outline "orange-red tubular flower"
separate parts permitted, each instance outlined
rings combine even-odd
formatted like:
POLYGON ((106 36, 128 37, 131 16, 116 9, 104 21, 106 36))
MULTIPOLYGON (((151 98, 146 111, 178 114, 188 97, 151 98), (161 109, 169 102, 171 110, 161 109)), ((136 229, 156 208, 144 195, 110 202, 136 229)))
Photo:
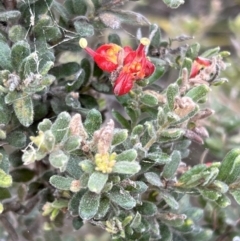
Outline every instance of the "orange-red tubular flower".
POLYGON ((211 60, 201 57, 197 57, 193 62, 190 75, 190 78, 194 78, 195 77, 199 74, 200 70, 211 65, 212 64, 211 60))
POLYGON ((148 59, 145 53, 145 46, 149 44, 149 40, 146 38, 142 38, 140 44, 137 49, 138 50, 134 51, 129 47, 124 47, 125 57, 123 63, 123 67, 117 78, 114 83, 114 93, 117 95, 123 95, 127 93, 132 89, 134 81, 140 80, 144 78, 149 77, 154 71, 155 67, 148 59))
POLYGON ((92 56, 94 60, 101 69, 108 72, 111 72, 117 69, 118 65, 118 55, 119 51, 122 49, 121 47, 117 45, 112 43, 108 44, 105 44, 96 49, 96 51, 92 50, 91 48, 87 47, 87 43, 86 39, 82 38, 81 38, 79 42, 80 46, 81 47, 91 56, 92 56))
POLYGON ((150 76, 154 71, 155 67, 148 59, 145 53, 145 46, 149 44, 149 39, 143 37, 140 41, 140 44, 134 52, 131 47, 127 46, 123 48, 115 44, 105 44, 101 46, 95 51, 88 47, 86 39, 82 38, 79 42, 80 46, 92 57, 99 67, 103 70, 111 73, 113 72, 116 76, 112 81, 115 96, 116 95, 123 95, 128 93, 132 89, 134 82, 150 76))

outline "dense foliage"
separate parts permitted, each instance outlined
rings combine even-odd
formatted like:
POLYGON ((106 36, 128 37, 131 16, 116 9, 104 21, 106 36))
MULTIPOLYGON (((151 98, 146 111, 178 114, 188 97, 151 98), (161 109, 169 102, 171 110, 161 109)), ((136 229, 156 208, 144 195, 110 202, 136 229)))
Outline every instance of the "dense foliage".
MULTIPOLYGON (((189 163, 188 157, 193 143, 210 147, 217 143, 214 130, 212 140, 205 125, 208 118, 214 114, 207 101, 212 89, 218 89, 220 85, 227 85, 227 79, 221 77, 221 71, 229 67, 225 60, 230 54, 217 47, 202 51, 199 43, 183 33, 179 36, 163 37, 160 27, 139 13, 121 8, 130 0, 67 0, 63 2, 55 0, 35 0, 9 1, 0 1, 0 143, 0 232, 1 240, 59 240, 70 241, 84 240, 76 232, 73 236, 72 229, 78 230, 88 224, 98 227, 110 235, 103 238, 120 241, 177 240, 190 240, 201 241, 212 240, 227 234, 231 240, 239 234, 238 220, 226 219, 225 208, 240 205, 240 149, 235 146, 225 156, 221 162, 199 162, 189 163), (173 69, 175 81, 165 84, 160 80, 173 69), (126 29, 130 27, 137 30, 136 36, 131 36, 126 29)), ((170 8, 177 8, 183 4, 184 0, 162 0, 170 8)))

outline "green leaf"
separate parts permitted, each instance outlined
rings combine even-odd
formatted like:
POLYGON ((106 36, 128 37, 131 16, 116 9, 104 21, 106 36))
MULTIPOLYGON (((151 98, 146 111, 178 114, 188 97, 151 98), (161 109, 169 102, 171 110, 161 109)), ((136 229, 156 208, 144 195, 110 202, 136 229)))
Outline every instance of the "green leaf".
POLYGON ((135 228, 137 228, 141 223, 142 218, 140 213, 138 212, 137 212, 132 221, 130 227, 135 228))
POLYGON ((55 175, 53 175, 49 180, 50 184, 56 188, 60 190, 70 190, 70 187, 73 180, 74 182, 74 179, 70 177, 66 177, 55 175))
POLYGON ((77 33, 82 37, 90 37, 94 35, 94 29, 93 25, 92 25, 85 21, 74 21, 74 27, 77 33))
POLYGON ((83 173, 79 165, 80 161, 81 161, 81 157, 80 157, 76 155, 70 155, 70 160, 69 158, 68 163, 66 169, 66 170, 68 173, 69 174, 76 179, 79 179, 83 173))
POLYGON ((81 137, 77 136, 70 136, 64 144, 64 150, 67 152, 71 152, 79 148, 82 140, 81 137))
POLYGON ((88 187, 90 191, 98 194, 101 193, 101 192, 105 185, 108 179, 108 174, 106 174, 99 172, 93 172, 90 176, 88 182, 88 187))
POLYGON ((108 198, 104 197, 105 198, 101 198, 97 214, 95 216, 96 219, 101 219, 105 217, 110 207, 110 200, 108 198))
POLYGON ((169 128, 171 129, 167 129, 161 132, 160 140, 158 140, 162 143, 175 141, 176 140, 183 136, 183 135, 185 132, 185 130, 178 128, 169 128))
POLYGON ((203 216, 204 212, 203 209, 194 207, 188 207, 185 211, 184 209, 184 214, 190 219, 191 219, 195 222, 199 221, 203 216))
POLYGON ((4 11, 0 13, 0 21, 6 22, 10 21, 17 20, 20 18, 21 14, 21 12, 16 10, 11 10, 9 11, 4 11))
POLYGON ((11 119, 12 114, 12 110, 10 109, 8 105, 5 104, 4 97, 2 96, 0 96, 0 116, 1 116, 0 120, 0 124, 6 124, 4 125, 8 124, 11 119))
POLYGON ((6 43, 2 41, 0 41, 0 68, 2 69, 6 69, 11 71, 12 70, 11 59, 11 51, 7 43, 6 43))
POLYGON ((116 146, 122 143, 127 139, 128 135, 128 130, 124 129, 114 129, 114 131, 112 143, 113 146, 116 146))
POLYGON ((171 241, 173 240, 172 233, 169 227, 166 225, 162 223, 161 222, 160 227, 161 241, 171 241))
POLYGON ((75 230, 79 230, 84 224, 82 219, 79 217, 74 217, 72 221, 72 225, 75 230))
POLYGON ((46 132, 44 131, 50 130, 51 126, 52 126, 52 122, 48 119, 43 119, 38 125, 38 130, 41 131, 46 132))
POLYGON ((183 5, 185 1, 183 0, 163 0, 163 1, 168 7, 173 8, 178 8, 182 3, 183 5))
POLYGON ((90 59, 85 58, 81 60, 80 67, 85 71, 84 82, 83 80, 83 85, 88 83, 89 80, 92 73, 91 64, 89 60, 90 59))
POLYGON ((11 197, 11 194, 8 189, 4 188, 1 188, 0 186, 0 200, 2 200, 7 199, 11 197))
POLYGON ((33 52, 21 61, 21 65, 19 67, 18 71, 21 78, 26 78, 33 73, 37 72, 38 65, 37 60, 38 56, 37 56, 36 52, 33 52))
POLYGON ((220 51, 220 47, 214 47, 216 48, 212 48, 207 50, 201 54, 201 57, 207 58, 211 58, 210 57, 218 55, 219 51, 220 51))
POLYGON ((42 82, 42 84, 46 85, 44 86, 49 86, 52 82, 53 84, 53 80, 55 80, 55 75, 53 78, 51 77, 52 75, 45 76, 54 65, 54 62, 50 61, 46 61, 41 67, 39 70, 39 75, 40 73, 43 77, 44 75, 42 82))
POLYGON ((130 162, 134 161, 137 157, 137 151, 134 149, 128 149, 130 150, 126 150, 122 152, 116 156, 116 161, 126 161, 130 162))
POLYGON ((9 29, 8 36, 11 41, 15 43, 19 41, 24 40, 25 36, 26 36, 27 32, 21 25, 15 25, 13 26, 9 29))
POLYGON ((85 73, 84 69, 80 69, 76 74, 74 81, 68 83, 66 86, 67 91, 69 92, 78 90, 83 84, 85 79, 85 73))
POLYGON ((201 84, 203 85, 199 85, 194 87, 187 92, 185 96, 192 98, 193 101, 196 102, 200 101, 203 98, 207 95, 210 90, 211 90, 209 86, 205 84, 201 84))
POLYGON ((30 46, 26 41, 22 40, 15 43, 12 47, 11 56, 11 60, 12 64, 16 70, 19 70, 19 68, 23 60, 24 59, 28 56, 29 56, 31 52, 30 47, 30 46))
POLYGON ((1 169, 0 170, 0 187, 2 188, 6 188, 11 186, 12 184, 12 179, 11 175, 9 175, 1 169))
POLYGON ((109 34, 108 37, 108 41, 109 43, 113 43, 118 45, 121 46, 121 40, 118 34, 112 33, 114 34, 109 34))
POLYGON ((172 111, 174 109, 175 103, 175 98, 179 93, 179 88, 177 84, 176 83, 172 83, 174 84, 171 84, 168 86, 166 95, 169 109, 172 111))
POLYGON ((158 49, 160 47, 161 41, 161 30, 157 24, 154 24, 150 25, 150 38, 151 42, 150 45, 158 49))
POLYGON ((203 171, 207 169, 207 166, 204 164, 201 164, 197 165, 193 167, 182 175, 179 179, 178 182, 181 183, 187 183, 190 179, 191 181, 192 176, 194 176, 194 175, 202 173, 203 171))
POLYGON ((216 201, 220 196, 221 198, 222 194, 216 191, 212 190, 202 189, 204 190, 199 189, 199 191, 203 198, 204 198, 211 201, 216 201))
POLYGON ((132 123, 134 124, 135 122, 136 124, 140 115, 140 110, 138 108, 126 107, 125 108, 126 112, 130 118, 132 123))
POLYGON ((222 182, 218 180, 214 180, 213 183, 212 182, 210 186, 214 188, 216 190, 221 193, 225 193, 227 192, 229 188, 228 185, 223 182, 222 182))
POLYGON ((124 209, 129 210, 136 206, 136 201, 128 192, 124 190, 119 188, 120 187, 114 186, 116 187, 113 187, 111 191, 110 190, 108 197, 109 195, 110 200, 124 209))
POLYGON ((163 186, 163 185, 160 179, 159 175, 153 172, 146 172, 144 175, 145 179, 146 177, 147 182, 151 184, 152 185, 159 187, 163 186))
POLYGON ((55 139, 56 143, 60 143, 62 141, 66 139, 69 132, 69 126, 71 118, 71 117, 68 112, 63 112, 61 113, 60 113, 54 123, 52 124, 51 129, 52 132, 55 137, 55 139))
POLYGON ((120 123, 122 127, 128 129, 129 131, 130 127, 130 122, 118 112, 114 110, 112 112, 113 117, 120 123))
POLYGON ((174 150, 172 154, 171 155, 171 161, 165 165, 163 171, 162 176, 167 179, 169 179, 173 177, 174 176, 181 161, 181 155, 179 151, 174 150))
POLYGON ((80 191, 74 194, 68 204, 68 209, 71 213, 71 214, 75 216, 76 215, 78 215, 79 204, 82 197, 84 195, 85 191, 86 190, 82 189, 80 191))
POLYGON ((138 205, 137 204, 136 209, 141 215, 147 216, 151 216, 155 215, 158 211, 157 206, 153 203, 148 201, 144 201, 140 204, 142 205, 138 205))
POLYGON ((234 197, 235 201, 240 205, 240 190, 238 189, 236 190, 230 190, 230 194, 234 197))
POLYGON ((20 149, 26 146, 27 137, 26 136, 24 132, 20 131, 14 131, 10 133, 9 133, 6 139, 6 140, 8 143, 10 145, 16 148, 20 149))
POLYGON ((217 179, 221 181, 225 181, 228 177, 233 172, 235 165, 234 167, 234 163, 236 159, 236 158, 240 156, 240 150, 239 148, 235 148, 227 153, 227 154, 224 158, 219 169, 219 173, 217 177, 217 179))
POLYGON ((147 78, 149 85, 152 84, 161 78, 165 72, 165 68, 162 66, 157 66, 159 65, 155 66, 155 70, 153 74, 149 77, 147 78))
MULTIPOLYGON (((187 69, 189 75, 190 75, 192 66, 192 60, 191 59, 186 57, 186 59, 185 57, 182 65, 182 69, 185 68, 187 69)), ((182 76, 182 72, 181 70, 180 77, 182 76)))
POLYGON ((169 206, 173 209, 177 209, 179 208, 179 204, 171 194, 166 192, 161 192, 160 195, 169 206))
POLYGON ((21 96, 13 102, 13 107, 16 115, 19 121, 23 126, 28 127, 33 123, 33 118, 34 114, 33 103, 31 97, 23 94, 21 96))
POLYGON ((228 184, 234 183, 234 182, 240 178, 240 155, 238 156, 234 159, 234 161, 233 165, 232 170, 228 175, 226 180, 224 181, 228 184))
POLYGON ((88 135, 92 136, 95 131, 99 130, 102 123, 102 118, 101 114, 98 110, 94 109, 93 109, 89 111, 86 117, 86 119, 84 123, 84 126, 88 134, 88 135))
POLYGON ((147 106, 153 107, 157 105, 158 105, 158 99, 154 96, 150 94, 143 94, 140 98, 140 102, 147 106))
POLYGON ((5 149, 2 147, 0 147, 0 170, 1 168, 4 172, 8 173, 9 172, 10 162, 9 163, 10 155, 7 153, 6 153, 5 149))
POLYGON ((139 162, 131 161, 133 162, 125 161, 119 161, 117 162, 116 162, 112 170, 112 172, 122 174, 128 174, 132 175, 138 173, 141 168, 139 164, 137 163, 139 162))
POLYGON ((52 166, 56 168, 59 168, 61 172, 65 171, 66 169, 67 164, 69 159, 69 156, 65 154, 62 150, 56 150, 52 152, 51 152, 49 156, 49 161, 52 166))
POLYGON ((122 23, 126 23, 127 24, 144 26, 145 25, 149 25, 149 21, 142 15, 138 13, 130 11, 122 10, 110 10, 108 11, 104 11, 99 14, 100 21, 101 20, 104 24, 104 25, 113 29, 118 29, 120 28, 122 23))
POLYGON ((165 153, 159 152, 151 152, 153 153, 149 153, 147 156, 147 159, 153 160, 156 163, 162 165, 167 163, 171 160, 169 156, 165 153))
POLYGON ((58 79, 64 78, 65 77, 70 76, 78 72, 80 68, 80 65, 78 63, 74 62, 67 62, 69 63, 65 63, 57 66, 51 69, 49 73, 53 75, 58 79))
POLYGON ((94 172, 95 167, 92 161, 88 160, 84 160, 80 162, 79 165, 83 171, 90 174, 94 172))
POLYGON ((100 203, 100 198, 101 196, 99 194, 93 193, 89 191, 87 191, 83 196, 81 199, 79 207, 79 215, 82 219, 87 220, 88 220, 94 217, 97 213, 100 203))
POLYGON ((223 195, 219 197, 215 202, 216 204, 222 208, 224 208, 230 205, 231 205, 231 201, 226 195, 222 194, 223 195))

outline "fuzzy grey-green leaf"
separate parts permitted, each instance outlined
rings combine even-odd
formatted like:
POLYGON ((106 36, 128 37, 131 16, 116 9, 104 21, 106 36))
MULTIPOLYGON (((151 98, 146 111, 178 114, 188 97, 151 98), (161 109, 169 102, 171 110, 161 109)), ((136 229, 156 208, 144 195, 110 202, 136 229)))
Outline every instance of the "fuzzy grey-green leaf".
POLYGON ((59 143, 64 140, 67 136, 69 131, 69 125, 71 118, 71 117, 68 112, 64 112, 60 113, 54 123, 52 124, 51 129, 52 132, 55 137, 56 143, 59 143))
POLYGON ((158 99, 154 96, 150 94, 143 94, 140 99, 141 103, 145 104, 147 106, 153 107, 157 105, 158 103, 158 99))
POLYGON ((167 98, 168 106, 171 111, 174 109, 175 103, 175 98, 179 93, 179 88, 177 84, 175 82, 174 84, 170 84, 167 89, 167 93, 166 94, 167 98))
POLYGON ((114 129, 114 133, 112 143, 112 145, 118 145, 122 143, 127 139, 128 135, 128 130, 124 129, 114 129))
POLYGON ((14 101, 13 106, 15 113, 19 121, 22 125, 26 127, 30 126, 33 122, 34 111, 33 107, 33 103, 31 97, 27 95, 22 94, 19 98, 14 101))
POLYGON ((128 149, 130 150, 126 150, 122 152, 116 156, 116 160, 117 162, 122 161, 127 161, 131 162, 135 160, 136 160, 138 152, 137 154, 137 151, 134 149, 128 149))
POLYGON ((99 172, 93 172, 90 176, 88 182, 88 187, 90 191, 98 194, 101 193, 101 192, 105 185, 108 179, 108 174, 106 174, 99 172))
POLYGON ((219 169, 219 173, 217 177, 217 179, 221 181, 225 181, 228 177, 233 171, 235 159, 239 156, 240 156, 240 150, 239 148, 235 148, 227 153, 223 160, 219 169))
POLYGON ((141 168, 141 166, 137 163, 139 162, 131 161, 133 162, 125 161, 119 161, 117 162, 116 162, 112 170, 112 172, 122 174, 128 174, 132 175, 138 173, 141 168))
POLYGON ((55 175, 53 175, 49 180, 50 184, 56 188, 60 190, 70 190, 70 188, 71 184, 74 179, 70 177, 66 177, 55 175))
POLYGON ((52 166, 56 168, 59 168, 61 172, 64 171, 65 171, 69 158, 69 156, 68 156, 61 150, 56 150, 52 152, 51 152, 49 156, 49 161, 52 166))
POLYGON ((94 217, 97 213, 100 203, 100 199, 101 195, 88 191, 82 196, 79 206, 79 215, 82 219, 87 220, 88 220, 94 217))
POLYGON ((112 188, 112 189, 109 193, 109 198, 115 203, 121 207, 127 210, 129 210, 136 206, 136 201, 128 192, 116 186, 112 188))
POLYGON ((101 114, 98 110, 94 109, 93 109, 89 111, 86 117, 86 119, 84 123, 84 126, 87 132, 90 136, 93 135, 94 131, 98 130, 100 127, 102 123, 102 118, 101 114))
POLYGON ((153 172, 146 172, 144 175, 144 176, 148 182, 149 183, 152 185, 160 187, 163 186, 162 181, 161 183, 160 177, 159 175, 153 172))
POLYGON ((26 41, 22 40, 17 42, 12 46, 11 56, 11 60, 12 64, 16 70, 19 70, 19 68, 24 58, 25 58, 30 55, 30 46, 26 41))
POLYGON ((162 176, 167 179, 172 178, 176 172, 181 160, 181 155, 179 151, 174 150, 172 154, 171 155, 171 161, 165 165, 163 171, 162 176))
POLYGON ((8 36, 11 41, 14 42, 14 43, 19 41, 24 40, 25 36, 26 36, 27 32, 21 25, 15 25, 13 26, 9 29, 9 31, 8 36))

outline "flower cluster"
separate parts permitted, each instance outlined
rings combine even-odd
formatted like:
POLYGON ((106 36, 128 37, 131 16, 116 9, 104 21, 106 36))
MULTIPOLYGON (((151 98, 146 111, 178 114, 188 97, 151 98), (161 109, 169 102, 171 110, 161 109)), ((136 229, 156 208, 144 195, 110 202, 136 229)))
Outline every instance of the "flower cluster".
POLYGON ((128 93, 132 88, 135 81, 141 80, 150 76, 155 70, 155 66, 150 62, 145 53, 145 46, 149 45, 150 41, 146 38, 142 38, 139 45, 137 49, 135 50, 128 46, 122 47, 116 44, 111 43, 102 45, 94 51, 91 48, 87 47, 87 42, 85 38, 81 38, 79 42, 81 48, 85 49, 86 52, 91 56, 92 56, 97 65, 104 71, 111 73, 111 78, 113 86, 113 90, 115 95, 123 95, 128 93))
POLYGON ((95 155, 95 162, 96 166, 95 170, 104 173, 111 173, 114 166, 116 162, 116 153, 114 153, 108 154, 110 153, 100 154, 99 153, 95 155))

